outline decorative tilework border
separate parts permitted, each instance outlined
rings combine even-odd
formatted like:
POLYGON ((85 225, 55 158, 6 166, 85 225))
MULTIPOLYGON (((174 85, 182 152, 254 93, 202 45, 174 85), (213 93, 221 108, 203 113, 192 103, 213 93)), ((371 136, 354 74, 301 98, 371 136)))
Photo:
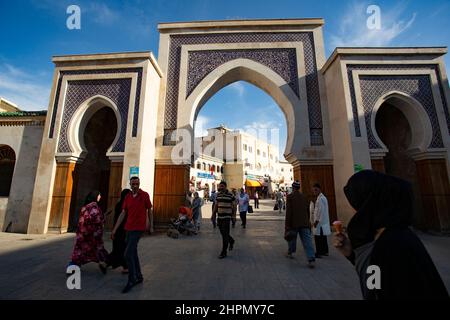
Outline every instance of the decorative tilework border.
POLYGON ((277 42, 303 42, 305 61, 305 76, 308 101, 307 100, 311 140, 311 145, 323 145, 323 124, 322 120, 320 96, 318 76, 315 54, 315 46, 312 32, 257 32, 255 33, 224 33, 202 34, 178 35, 171 35, 170 40, 169 59, 167 77, 167 88, 165 105, 164 124, 165 132, 176 129, 177 125, 178 97, 180 70, 181 49, 183 45, 207 44, 228 43, 277 42))
POLYGON ((100 74, 127 73, 136 72, 138 75, 137 79, 136 94, 134 113, 133 124, 132 136, 134 137, 137 135, 137 131, 139 111, 139 104, 141 91, 142 77, 143 68, 142 67, 138 68, 131 68, 109 69, 102 69, 80 70, 70 70, 60 71, 55 98, 52 115, 49 133, 49 138, 52 139, 54 135, 54 131, 55 125, 61 86, 64 75, 81 75, 100 74))
POLYGON ((186 90, 186 97, 188 97, 201 81, 211 72, 221 65, 229 61, 241 58, 253 60, 258 62, 268 67, 280 75, 289 85, 298 97, 300 96, 299 91, 297 63, 296 50, 292 48, 278 48, 276 49, 242 49, 212 50, 190 51, 188 57, 188 76, 186 90))
POLYGON ((371 115, 376 102, 380 97, 392 91, 401 91, 413 97, 419 102, 426 112, 430 120, 432 128, 432 139, 429 148, 443 148, 443 143, 439 123, 431 87, 431 82, 428 75, 360 75, 359 80, 361 89, 362 101, 362 106, 364 110, 364 114, 369 146, 370 149, 380 149, 381 147, 373 135, 371 124, 371 115))
POLYGON ((450 135, 450 114, 447 102, 445 97, 444 90, 442 84, 442 79, 439 70, 438 65, 434 64, 416 64, 394 65, 376 65, 372 64, 368 65, 350 64, 347 67, 347 73, 349 85, 351 100, 352 107, 353 119, 355 130, 355 134, 357 137, 361 137, 361 131, 358 116, 354 85, 353 77, 352 72, 354 70, 386 70, 387 74, 385 75, 389 75, 389 71, 404 70, 430 69, 436 72, 437 77, 439 84, 439 89, 442 103, 446 117, 447 129, 450 135))
POLYGON ((124 152, 125 148, 126 135, 131 86, 131 78, 123 78, 119 79, 106 79, 84 80, 78 80, 68 81, 67 93, 64 105, 64 113, 62 118, 60 136, 58 148, 58 152, 64 153, 68 153, 72 152, 68 140, 68 127, 73 116, 80 107, 84 101, 98 94, 105 96, 112 100, 119 110, 121 119, 121 127, 116 129, 119 130, 119 139, 113 147, 111 152, 124 152))

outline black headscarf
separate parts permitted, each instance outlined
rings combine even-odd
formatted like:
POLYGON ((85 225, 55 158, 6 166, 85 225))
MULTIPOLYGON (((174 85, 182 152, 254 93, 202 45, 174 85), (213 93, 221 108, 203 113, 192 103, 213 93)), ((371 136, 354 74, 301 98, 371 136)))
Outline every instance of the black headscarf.
POLYGON ((355 174, 348 180, 347 184, 344 188, 344 192, 350 204, 357 211, 349 223, 348 228, 348 235, 353 247, 353 249, 370 242, 373 241, 377 230, 381 228, 396 228, 406 227, 410 225, 412 221, 412 211, 413 197, 412 188, 410 183, 402 179, 371 170, 364 170, 355 174))
POLYGON ((87 205, 93 202, 97 202, 98 197, 100 194, 100 192, 96 190, 94 190, 89 193, 85 199, 84 205, 87 205))
POLYGON ((122 211, 123 203, 125 199, 125 197, 132 191, 129 189, 123 189, 121 192, 120 199, 117 203, 115 207, 115 214, 114 223, 116 222, 119 216, 122 211))

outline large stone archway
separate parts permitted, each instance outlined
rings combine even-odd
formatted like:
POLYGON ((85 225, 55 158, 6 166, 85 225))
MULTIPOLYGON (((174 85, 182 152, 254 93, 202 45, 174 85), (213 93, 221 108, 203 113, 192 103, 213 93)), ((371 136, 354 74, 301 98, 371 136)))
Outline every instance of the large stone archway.
POLYGON ((113 205, 121 186, 116 176, 122 174, 121 166, 114 165, 114 150, 121 134, 121 117, 119 109, 112 99, 98 94, 82 102, 74 112, 68 123, 66 131, 67 138, 60 141, 59 148, 60 152, 56 156, 57 164, 56 181, 54 185, 49 223, 48 227, 50 231, 64 232, 76 229, 80 209, 87 194, 93 190, 99 190, 103 197, 100 203, 101 208, 105 211, 113 205), (69 151, 64 153, 60 150, 69 151))
POLYGON ((262 89, 276 101, 285 116, 287 124, 287 142, 284 154, 286 158, 294 167, 294 178, 301 181, 303 191, 309 195, 313 183, 318 182, 323 185, 331 204, 332 217, 336 217, 331 146, 328 127, 328 111, 322 76, 320 70, 324 62, 322 31, 323 19, 294 19, 296 20, 225 21, 159 24, 159 30, 161 35, 158 62, 166 77, 163 81, 158 115, 155 193, 155 220, 163 222, 176 215, 178 206, 182 205, 189 181, 190 154, 185 154, 184 164, 174 163, 172 156, 172 151, 176 143, 185 140, 186 130, 193 141, 193 125, 199 111, 208 99, 224 86, 237 81, 246 81, 262 89))
POLYGON ((446 177, 445 160, 431 155, 430 149, 433 144, 433 127, 423 105, 410 95, 400 92, 390 92, 381 97, 375 105, 371 117, 371 128, 375 141, 380 147, 376 152, 376 159, 371 160, 375 170, 403 178, 411 183, 414 191, 414 226, 426 230, 448 230, 450 226, 450 217, 447 210, 450 205, 450 186, 446 177))
POLYGON ((304 99, 299 99, 289 85, 276 73, 269 68, 251 60, 245 59, 235 59, 218 67, 200 82, 185 101, 179 105, 179 110, 177 122, 180 128, 185 128, 192 132, 195 119, 203 106, 213 95, 226 86, 237 81, 246 81, 261 89, 273 98, 284 114, 287 126, 287 139, 286 148, 284 152, 286 156, 292 154, 294 144, 297 148, 306 147, 310 145, 307 107, 304 99), (295 118, 300 119, 297 130, 296 129, 295 118))
MULTIPOLYGON (((92 117, 104 107, 110 109, 115 118, 114 127, 118 130, 102 156, 102 163, 109 162, 101 179, 108 194, 106 208, 111 210, 120 195, 121 189, 128 187, 131 168, 137 168, 142 181, 141 186, 146 190, 153 190, 154 163, 153 158, 156 149, 154 145, 157 109, 157 102, 162 74, 153 55, 149 52, 83 55, 54 57, 55 69, 53 84, 41 147, 33 196, 31 213, 28 228, 28 233, 64 232, 68 230, 70 213, 74 210, 74 196, 76 191, 79 167, 89 151, 84 142, 84 131, 92 117)), ((110 130, 106 127, 101 130, 110 130)))
MULTIPOLYGON (((54 56, 55 69, 34 184, 27 233, 47 233, 53 203, 57 200, 63 216, 68 214, 75 167, 77 162, 82 160, 86 151, 79 134, 90 114, 101 105, 110 106, 116 115, 118 132, 107 154, 112 163, 110 179, 117 189, 110 193, 118 195, 121 188, 127 187, 130 174, 139 171, 142 188, 150 193, 154 205, 156 222, 166 222, 177 213, 189 184, 190 157, 183 163, 174 163, 172 153, 182 130, 190 132, 190 143, 193 138, 193 125, 199 111, 208 99, 227 84, 242 80, 253 84, 265 91, 276 101, 286 118, 289 135, 284 156, 294 167, 294 179, 300 180, 303 192, 310 195, 312 183, 319 182, 329 200, 331 220, 338 217, 347 223, 354 213, 342 190, 349 177, 360 169, 382 169, 381 161, 387 150, 375 127, 376 114, 383 103, 390 100, 404 114, 414 133, 410 151, 417 167, 418 175, 425 178, 420 182, 426 187, 428 206, 437 213, 450 211, 450 114, 449 110, 450 92, 443 57, 447 52, 447 48, 339 48, 325 61, 322 31, 323 19, 282 19, 278 20, 242 20, 165 23, 159 25, 160 37, 158 63, 150 52, 54 56)), ((448 230, 449 218, 438 215, 433 229, 448 230)), ((55 228, 62 233, 66 229, 62 223, 55 228)))
POLYGON ((346 223, 352 216, 354 211, 349 205, 343 192, 343 188, 351 175, 362 168, 385 171, 384 159, 389 149, 383 142, 376 130, 375 123, 378 111, 390 103, 400 112, 400 116, 406 120, 411 132, 411 140, 405 150, 415 163, 422 201, 425 209, 427 228, 439 231, 449 231, 449 217, 441 213, 450 211, 450 115, 448 105, 450 98, 443 56, 447 52, 447 48, 337 48, 324 66, 323 71, 326 81, 329 100, 333 99, 333 107, 329 108, 333 145, 333 155, 335 168, 340 167, 335 172, 335 181, 338 210, 346 223))

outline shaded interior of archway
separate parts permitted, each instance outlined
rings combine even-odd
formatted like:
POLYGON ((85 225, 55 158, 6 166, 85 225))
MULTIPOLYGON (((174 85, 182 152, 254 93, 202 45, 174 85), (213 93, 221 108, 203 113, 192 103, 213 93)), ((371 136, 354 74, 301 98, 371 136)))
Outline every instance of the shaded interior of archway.
POLYGON ((6 145, 0 145, 0 197, 8 197, 10 193, 11 186, 13 177, 15 164, 16 160, 16 156, 14 150, 10 147, 6 145))
POLYGON ((78 223, 79 212, 84 203, 86 197, 90 191, 99 190, 102 196, 100 206, 104 212, 107 208, 107 204, 110 172, 110 161, 106 154, 108 150, 115 138, 118 129, 116 116, 113 110, 108 107, 104 107, 96 112, 87 123, 83 136, 87 154, 83 162, 77 165, 75 172, 74 187, 73 186, 71 209, 69 231, 75 231, 78 223))
POLYGON ((419 183, 416 166, 414 160, 408 153, 408 149, 410 148, 413 134, 410 124, 405 116, 395 105, 391 100, 387 100, 380 108, 375 119, 375 124, 378 135, 389 150, 384 159, 385 170, 387 174, 402 178, 412 183, 414 195, 414 225, 418 227, 422 226, 423 209, 419 187, 419 183))

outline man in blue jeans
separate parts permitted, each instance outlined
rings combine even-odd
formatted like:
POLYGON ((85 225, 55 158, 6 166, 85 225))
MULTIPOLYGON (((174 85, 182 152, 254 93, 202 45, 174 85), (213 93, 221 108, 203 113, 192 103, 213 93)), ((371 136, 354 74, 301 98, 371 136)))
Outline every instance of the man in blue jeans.
POLYGON ((293 258, 292 254, 296 251, 297 234, 299 234, 301 240, 308 259, 308 266, 313 269, 315 265, 315 252, 312 241, 311 227, 309 213, 309 204, 307 198, 300 191, 300 183, 296 181, 292 184, 292 193, 287 196, 286 204, 285 232, 293 235, 288 243, 288 250, 287 257, 293 258))
POLYGON ((150 211, 152 206, 149 195, 148 193, 140 189, 140 181, 138 177, 132 177, 130 180, 130 184, 132 192, 127 194, 122 207, 122 211, 111 234, 113 240, 117 229, 122 223, 123 219, 127 216, 125 225, 127 246, 125 252, 125 258, 127 262, 129 271, 128 282, 122 291, 122 293, 127 293, 136 285, 143 282, 143 277, 141 271, 138 255, 138 243, 142 235, 145 231, 150 229, 150 211))

